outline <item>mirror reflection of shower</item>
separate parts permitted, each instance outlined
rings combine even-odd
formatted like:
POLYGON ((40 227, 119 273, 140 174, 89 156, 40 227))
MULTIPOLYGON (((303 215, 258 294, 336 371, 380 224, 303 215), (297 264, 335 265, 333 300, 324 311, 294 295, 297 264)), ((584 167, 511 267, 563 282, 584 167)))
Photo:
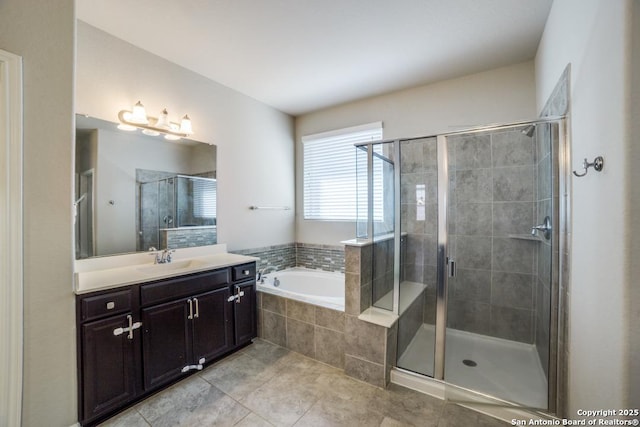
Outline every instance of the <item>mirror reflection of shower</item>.
POLYGON ((217 184, 215 178, 211 177, 212 173, 201 176, 194 176, 156 172, 145 171, 140 175, 147 178, 151 175, 155 175, 152 180, 138 181, 138 250, 143 251, 150 247, 165 248, 175 248, 199 246, 217 243, 217 233, 216 200, 217 184))
POLYGON ((74 209, 75 237, 76 254, 79 259, 90 257, 95 255, 94 238, 93 210, 94 178, 94 170, 90 169, 78 175, 76 180, 77 186, 75 200, 73 204, 74 209))

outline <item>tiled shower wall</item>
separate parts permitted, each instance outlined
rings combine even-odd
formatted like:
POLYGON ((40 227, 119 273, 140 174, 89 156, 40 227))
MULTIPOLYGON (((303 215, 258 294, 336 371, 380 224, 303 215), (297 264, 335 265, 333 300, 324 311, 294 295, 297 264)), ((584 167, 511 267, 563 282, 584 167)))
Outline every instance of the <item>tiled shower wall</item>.
MULTIPOLYGON (((528 240, 536 212, 536 151, 535 138, 523 135, 521 127, 496 131, 452 136, 448 138, 450 180, 449 233, 450 252, 457 263, 457 275, 449 281, 448 327, 481 334, 528 343, 534 343, 535 327, 535 296, 534 291, 537 241, 528 240)), ((433 324, 435 320, 435 295, 437 251, 437 186, 436 139, 430 138, 405 142, 402 147, 402 231, 407 232, 407 248, 403 263, 404 279, 426 284, 423 322, 433 324), (415 186, 425 184, 425 200, 421 201, 415 186)))
POLYGON ((291 243, 287 244, 233 251, 235 253, 244 255, 253 256, 260 258, 258 269, 268 266, 273 266, 278 270, 295 267, 303 267, 313 269, 318 269, 327 271, 344 272, 344 247, 340 246, 319 245, 304 243, 291 243))
POLYGON ((534 222, 536 185, 535 138, 524 135, 519 127, 485 133, 454 136, 449 139, 449 165, 453 175, 451 182, 450 240, 458 267, 457 276, 449 283, 448 327, 526 343, 533 343, 535 320, 534 276, 535 254, 539 241, 527 240, 534 222))
POLYGON ((172 191, 168 193, 166 189, 166 182, 161 180, 175 176, 175 173, 140 169, 136 169, 136 212, 140 213, 136 217, 136 229, 138 234, 137 245, 137 251, 145 251, 152 247, 161 248, 160 242, 159 229, 166 228, 170 225, 164 223, 160 223, 160 219, 169 215, 174 216, 173 210, 167 212, 166 207, 169 205, 173 205, 173 201, 168 199, 173 193, 172 191))

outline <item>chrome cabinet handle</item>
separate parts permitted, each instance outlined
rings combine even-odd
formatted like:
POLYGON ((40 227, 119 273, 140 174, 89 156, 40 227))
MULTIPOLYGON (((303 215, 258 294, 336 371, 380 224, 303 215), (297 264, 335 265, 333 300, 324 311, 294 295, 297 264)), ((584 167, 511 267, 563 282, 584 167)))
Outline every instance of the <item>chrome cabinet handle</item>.
POLYGON ((199 302, 197 298, 193 298, 193 300, 195 303, 195 313, 193 317, 194 318, 198 318, 199 316, 199 302))
POLYGON ((193 303, 191 299, 188 299, 187 301, 189 305, 189 312, 188 319, 191 320, 193 319, 193 303))
POLYGON ((244 270, 242 271, 243 275, 247 276, 250 275, 250 271, 248 270, 244 270))

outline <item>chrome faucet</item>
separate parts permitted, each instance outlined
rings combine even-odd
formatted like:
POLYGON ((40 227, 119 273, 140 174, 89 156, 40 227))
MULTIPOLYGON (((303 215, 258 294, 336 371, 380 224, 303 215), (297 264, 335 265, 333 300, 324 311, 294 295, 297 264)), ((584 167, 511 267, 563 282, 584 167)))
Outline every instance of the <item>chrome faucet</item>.
POLYGON ((163 251, 161 256, 160 263, 171 263, 172 259, 172 253, 176 252, 175 251, 175 249, 168 249, 168 248, 163 251))
POLYGON ((162 251, 157 250, 154 246, 149 248, 150 255, 155 255, 154 264, 158 264, 171 263, 172 259, 172 255, 171 254, 175 252, 175 249, 166 249, 162 251))
POLYGON ((264 283, 264 275, 268 273, 269 271, 274 272, 278 269, 274 266, 266 266, 258 271, 257 277, 256 280, 261 282, 259 283, 264 283))

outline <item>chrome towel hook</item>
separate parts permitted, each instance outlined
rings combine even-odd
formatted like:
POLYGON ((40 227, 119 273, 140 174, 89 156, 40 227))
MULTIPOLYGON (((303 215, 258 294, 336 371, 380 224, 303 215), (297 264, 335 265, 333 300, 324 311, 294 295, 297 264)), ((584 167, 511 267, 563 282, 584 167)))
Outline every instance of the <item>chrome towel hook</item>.
POLYGON ((598 172, 602 171, 604 163, 604 160, 602 156, 597 156, 592 163, 588 162, 587 158, 584 159, 583 164, 584 172, 582 173, 578 173, 574 170, 573 173, 576 177, 582 177, 586 175, 589 167, 593 167, 598 172))

